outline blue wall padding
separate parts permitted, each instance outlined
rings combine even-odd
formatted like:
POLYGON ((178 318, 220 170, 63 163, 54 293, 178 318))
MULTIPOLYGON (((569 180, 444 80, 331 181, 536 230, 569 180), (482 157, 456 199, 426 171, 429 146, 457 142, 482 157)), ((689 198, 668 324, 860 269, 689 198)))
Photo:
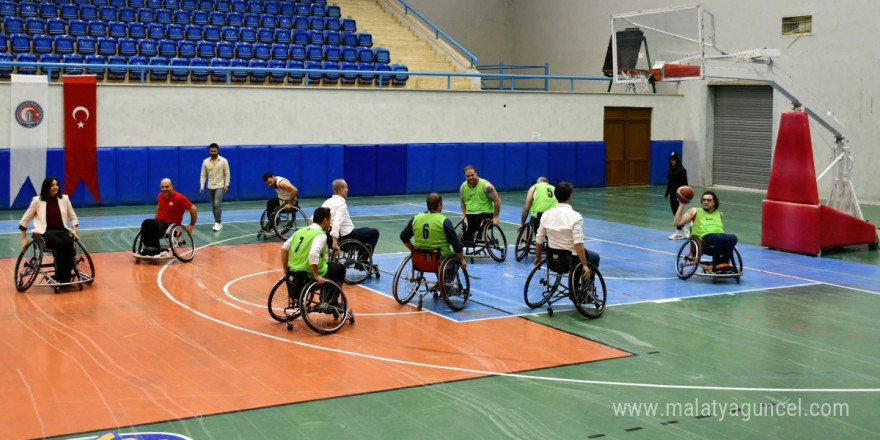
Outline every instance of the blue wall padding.
MULTIPOLYGON (((57 148, 53 148, 47 150, 46 176, 52 176, 56 178, 64 191, 64 186, 65 176, 64 172, 65 150, 57 148)), ((33 182, 36 189, 39 193, 42 181, 33 182)))
POLYGON ((150 186, 148 176, 148 157, 147 148, 141 147, 133 147, 129 148, 118 148, 116 156, 116 188, 118 205, 141 204, 155 204, 156 196, 159 192, 159 181, 157 180, 150 186))
POLYGON ((377 149, 376 145, 346 145, 344 151, 344 178, 348 184, 350 196, 358 196, 375 195, 376 191, 377 173, 376 175, 377 149))
MULTIPOLYGON (((239 169, 239 146, 222 146, 220 150, 220 155, 228 161, 230 168, 230 186, 228 190, 224 195, 224 201, 242 200, 240 196, 240 186, 238 180, 237 182, 238 177, 235 170, 239 169)), ((253 178, 259 179, 261 175, 253 178)), ((203 158, 207 158, 207 152, 203 158)), ((202 151, 207 151, 207 148, 202 151)), ((199 166, 202 164, 199 161, 199 166)), ((205 192, 207 195, 207 188, 205 192)))
POLYGON ((434 187, 433 180, 433 153, 434 149, 432 144, 407 144, 407 166, 408 172, 406 178, 407 186, 407 193, 428 193, 432 192, 434 187))
POLYGON ((478 171, 482 169, 483 161, 483 144, 479 143, 460 143, 459 158, 459 166, 457 172, 459 179, 459 186, 464 181, 463 172, 463 168, 468 165, 473 165, 478 171))
MULTIPOLYGON (((651 141, 650 146, 651 150, 650 155, 650 176, 649 181, 651 185, 667 184, 667 173, 669 166, 669 157, 673 152, 677 152, 681 155, 683 151, 683 141, 678 140, 676 141, 651 141)), ((684 164, 684 157, 682 157, 682 163, 684 164)))
MULTIPOLYGON (((199 193, 199 187, 202 161, 208 157, 208 149, 203 147, 181 147, 179 150, 178 164, 179 170, 179 181, 174 182, 175 190, 183 194, 193 202, 208 202, 207 182, 204 188, 204 193, 199 193)), ((224 149, 224 154, 229 150, 224 149)))
POLYGON ((452 143, 434 144, 433 159, 433 185, 432 192, 457 192, 463 179, 460 171, 459 164, 460 145, 452 143))
MULTIPOLYGON (((498 191, 502 191, 506 190, 505 169, 505 143, 487 143, 483 145, 483 157, 482 155, 483 164, 483 168, 475 168, 479 177, 490 181, 498 191)), ((461 181, 464 182, 463 171, 461 177, 461 181)))
POLYGON ((387 195, 406 194, 407 156, 407 149, 405 144, 398 144, 396 145, 381 145, 377 147, 377 195, 387 195))
MULTIPOLYGON (((10 186, 9 172, 3 173, 6 178, 0 178, 0 209, 7 210, 10 206, 9 186, 10 186)), ((0 170, 10 170, 10 149, 0 149, 0 170)))
POLYGON ((345 145, 327 145, 327 176, 323 184, 322 189, 324 197, 329 197, 333 194, 331 185, 333 180, 340 178, 345 178, 345 145))
POLYGON ((301 185, 301 145, 276 145, 268 147, 269 153, 269 170, 275 174, 280 175, 289 179, 293 186, 298 189, 301 185))
POLYGON ((328 151, 326 145, 303 145, 301 148, 301 162, 309 165, 301 167, 301 184, 297 187, 299 191, 299 197, 303 198, 316 197, 321 197, 325 195, 325 183, 327 180, 327 157, 328 151))
POLYGON ((527 169, 527 143, 507 143, 505 151, 505 181, 507 190, 522 190, 528 188, 527 169))
POLYGON ((527 143, 526 172, 527 183, 529 187, 536 182, 539 177, 547 177, 548 173, 548 144, 544 142, 527 143))
MULTIPOLYGON (((98 189, 102 204, 116 204, 117 196, 117 156, 118 148, 97 148, 98 189)), ((83 191, 85 202, 87 206, 96 206, 97 202, 85 186, 77 191, 83 191)))
POLYGON ((29 205, 33 197, 37 195, 40 188, 41 182, 34 182, 28 177, 13 202, 12 207, 14 209, 26 209, 29 205))
POLYGON ((573 185, 577 177, 577 150, 575 142, 554 142, 548 144, 548 178, 553 185, 563 181, 572 183, 573 185))
MULTIPOLYGON (((230 169, 234 177, 233 180, 237 181, 240 199, 247 200, 268 199, 276 192, 265 185, 262 179, 263 173, 270 171, 268 146, 240 146, 238 150, 239 156, 239 161, 237 169, 230 169)), ((280 176, 290 179, 290 176, 279 173, 280 176)))
MULTIPOLYGON (((150 191, 154 196, 160 192, 160 181, 164 178, 170 178, 172 182, 175 186, 181 183, 179 176, 179 147, 153 147, 147 149, 148 157, 148 166, 149 168, 147 181, 143 183, 150 191)), ((184 187, 192 187, 190 182, 189 186, 183 183, 184 187)))
POLYGON ((577 176, 575 182, 573 182, 576 187, 600 187, 605 186, 605 145, 604 141, 596 141, 594 142, 576 142, 577 156, 577 176))

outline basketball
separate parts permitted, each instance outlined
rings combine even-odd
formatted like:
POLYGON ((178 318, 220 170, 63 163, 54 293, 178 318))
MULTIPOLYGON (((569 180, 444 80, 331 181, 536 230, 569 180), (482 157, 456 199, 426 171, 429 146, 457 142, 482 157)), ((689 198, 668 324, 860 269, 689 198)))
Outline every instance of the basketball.
POLYGON ((693 189, 688 186, 680 186, 676 193, 677 200, 681 203, 689 203, 692 199, 694 197, 694 193, 693 189))

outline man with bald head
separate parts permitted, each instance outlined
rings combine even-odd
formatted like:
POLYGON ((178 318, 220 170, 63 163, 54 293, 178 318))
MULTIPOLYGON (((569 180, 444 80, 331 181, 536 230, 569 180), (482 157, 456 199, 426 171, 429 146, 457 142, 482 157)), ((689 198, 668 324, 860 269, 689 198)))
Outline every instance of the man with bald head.
POLYGON ((426 200, 428 211, 414 216, 400 233, 400 238, 404 245, 411 251, 417 249, 439 249, 442 257, 446 258, 455 255, 462 267, 467 267, 463 252, 463 245, 451 221, 442 214, 443 204, 442 196, 437 193, 430 193, 426 200), (410 241, 415 237, 414 244, 410 241))
POLYGON ((144 220, 141 226, 141 240, 143 244, 141 255, 146 256, 168 256, 159 254, 159 241, 163 236, 168 227, 172 224, 183 224, 184 211, 190 211, 190 224, 184 227, 191 234, 197 220, 197 208, 183 195, 175 191, 170 178, 163 178, 160 183, 161 192, 157 196, 157 205, 155 218, 144 220))

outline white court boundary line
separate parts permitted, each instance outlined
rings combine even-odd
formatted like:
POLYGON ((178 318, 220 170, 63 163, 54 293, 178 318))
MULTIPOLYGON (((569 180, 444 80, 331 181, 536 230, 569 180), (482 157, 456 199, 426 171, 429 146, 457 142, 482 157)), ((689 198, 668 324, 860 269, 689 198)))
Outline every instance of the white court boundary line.
MULTIPOLYGON (((692 385, 675 385, 579 379, 561 378, 545 376, 533 376, 520 373, 509 373, 423 363, 371 355, 316 345, 283 338, 232 324, 207 315, 186 305, 173 296, 165 287, 162 279, 165 271, 174 260, 168 260, 157 274, 157 285, 166 297, 174 303, 196 315, 221 325, 250 334, 300 346, 334 353, 391 363, 426 368, 475 374, 486 376, 505 377, 538 381, 593 385, 621 386, 628 387, 662 389, 721 391, 767 392, 838 393, 871 393, 880 392, 880 388, 778 388, 756 387, 735 387, 692 385)), ((241 238, 237 237, 208 244, 197 249, 215 245, 230 240, 241 238)))

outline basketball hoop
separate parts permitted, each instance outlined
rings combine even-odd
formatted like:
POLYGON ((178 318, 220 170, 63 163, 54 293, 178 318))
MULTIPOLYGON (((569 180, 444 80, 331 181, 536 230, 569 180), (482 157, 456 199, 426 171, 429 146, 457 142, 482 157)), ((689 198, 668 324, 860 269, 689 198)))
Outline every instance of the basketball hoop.
POLYGON ((626 93, 638 94, 641 93, 651 93, 652 89, 650 83, 651 73, 647 71, 621 71, 620 73, 623 78, 623 81, 619 81, 626 85, 626 93))

